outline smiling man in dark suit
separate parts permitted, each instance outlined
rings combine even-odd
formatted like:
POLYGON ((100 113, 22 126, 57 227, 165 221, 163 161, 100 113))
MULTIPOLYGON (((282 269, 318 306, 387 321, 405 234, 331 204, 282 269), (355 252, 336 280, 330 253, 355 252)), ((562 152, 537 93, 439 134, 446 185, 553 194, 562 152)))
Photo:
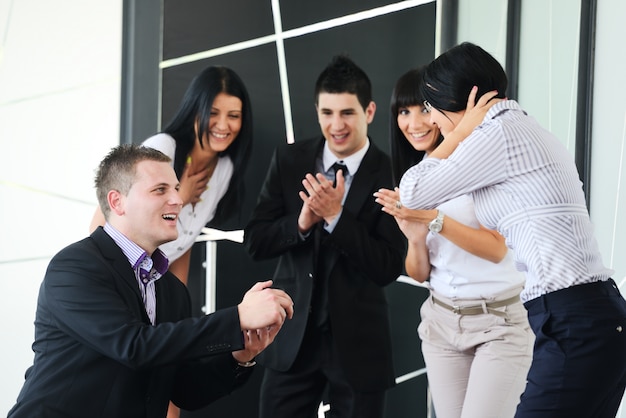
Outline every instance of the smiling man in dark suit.
POLYGON ((168 156, 150 148, 123 145, 113 149, 101 164, 96 177, 96 186, 99 202, 107 222, 90 236, 63 249, 51 261, 40 289, 35 322, 34 365, 26 372, 26 380, 15 405, 8 415, 12 418, 165 417, 170 399, 180 407, 187 409, 199 408, 228 393, 245 382, 250 374, 256 355, 271 343, 285 320, 293 314, 293 301, 282 291, 269 288, 271 281, 256 284, 247 292, 239 305, 199 318, 192 318, 190 299, 186 287, 172 274, 167 271, 168 260, 157 246, 177 238, 176 221, 182 202, 178 194, 179 185, 168 156))
POLYGON ((260 418, 314 417, 325 390, 329 393, 330 416, 346 418, 379 418, 383 416, 385 391, 395 384, 387 304, 383 287, 396 279, 401 272, 405 241, 393 218, 385 216, 375 204, 373 193, 383 186, 392 184, 389 158, 368 139, 367 129, 374 117, 376 107, 372 99, 370 80, 360 68, 346 56, 336 56, 319 77, 315 89, 316 108, 322 136, 278 147, 274 155, 254 212, 245 230, 244 244, 253 258, 257 260, 280 257, 274 276, 275 286, 282 288, 294 298, 296 309, 293 320, 286 323, 276 341, 258 358, 266 368, 261 389, 260 418))

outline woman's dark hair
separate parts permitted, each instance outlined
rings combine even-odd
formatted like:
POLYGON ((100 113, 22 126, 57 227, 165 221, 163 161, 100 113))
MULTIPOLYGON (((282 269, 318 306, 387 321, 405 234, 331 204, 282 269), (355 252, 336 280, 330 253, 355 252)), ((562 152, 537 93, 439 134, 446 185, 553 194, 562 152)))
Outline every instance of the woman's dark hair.
POLYGON ((473 86, 478 86, 477 100, 485 93, 494 90, 498 92, 497 98, 505 98, 508 81, 505 71, 495 58, 479 46, 468 42, 464 42, 446 51, 429 64, 424 71, 422 90, 422 95, 435 109, 454 112, 466 110, 467 98, 473 86))
POLYGON ((242 121, 241 130, 232 144, 220 154, 220 158, 228 154, 234 164, 234 171, 226 193, 218 204, 215 216, 209 224, 220 224, 237 211, 243 196, 244 189, 243 176, 247 167, 251 152, 252 134, 252 110, 247 90, 242 80, 232 69, 221 66, 210 66, 197 75, 192 81, 185 93, 177 113, 163 131, 173 137, 176 142, 176 148, 174 162, 174 169, 178 178, 182 175, 188 156, 192 149, 196 138, 195 126, 198 122, 197 138, 203 148, 202 138, 208 131, 208 125, 214 100, 217 95, 222 93, 239 98, 242 103, 242 121))
MULTIPOLYGON (((395 186, 399 185, 400 180, 404 172, 412 166, 418 163, 423 159, 425 152, 416 150, 406 138, 398 125, 397 119, 400 109, 412 106, 423 106, 424 98, 420 88, 422 81, 423 72, 425 67, 419 67, 408 71, 398 79, 393 89, 390 104, 390 143, 392 167, 392 177, 395 186)), ((441 135, 437 143, 443 141, 441 135)))

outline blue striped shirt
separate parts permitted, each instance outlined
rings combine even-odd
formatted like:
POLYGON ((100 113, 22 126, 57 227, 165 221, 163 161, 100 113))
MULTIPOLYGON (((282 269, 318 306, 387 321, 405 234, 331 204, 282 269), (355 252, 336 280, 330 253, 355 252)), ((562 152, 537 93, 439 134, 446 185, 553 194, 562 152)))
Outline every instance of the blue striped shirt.
POLYGON ((561 142, 524 112, 514 100, 506 100, 496 104, 490 109, 482 123, 445 159, 427 158, 406 172, 400 182, 400 199, 404 206, 417 209, 432 209, 449 200, 467 193, 473 193, 478 220, 488 228, 496 229, 505 237, 507 245, 515 252, 517 269, 526 272, 527 281, 520 298, 526 301, 550 292, 579 284, 608 279, 613 272, 603 264, 586 206, 582 185, 573 159, 561 142))
POLYGON ((128 260, 134 271, 135 275, 142 297, 146 312, 153 326, 156 321, 156 293, 155 282, 163 276, 168 268, 168 259, 161 250, 157 248, 150 257, 144 250, 107 222, 104 226, 104 230, 114 241, 120 248, 128 260))

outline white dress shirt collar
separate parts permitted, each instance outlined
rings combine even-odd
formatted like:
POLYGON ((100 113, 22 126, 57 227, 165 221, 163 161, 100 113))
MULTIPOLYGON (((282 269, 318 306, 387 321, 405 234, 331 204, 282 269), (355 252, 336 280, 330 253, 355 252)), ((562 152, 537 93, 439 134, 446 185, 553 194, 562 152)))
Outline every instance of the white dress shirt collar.
POLYGON ((346 165, 348 171, 351 176, 354 176, 358 169, 364 156, 368 150, 370 145, 369 137, 365 145, 359 150, 353 154, 343 159, 339 159, 331 151, 327 141, 325 141, 323 152, 323 163, 324 171, 328 172, 331 166, 336 162, 341 162, 346 165))

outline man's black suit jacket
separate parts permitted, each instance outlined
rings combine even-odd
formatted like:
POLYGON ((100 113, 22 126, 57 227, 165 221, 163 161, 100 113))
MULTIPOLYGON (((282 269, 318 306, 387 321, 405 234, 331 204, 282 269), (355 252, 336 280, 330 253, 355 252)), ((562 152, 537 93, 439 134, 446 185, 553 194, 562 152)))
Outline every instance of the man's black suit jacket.
POLYGON ((66 247, 51 260, 40 289, 35 322, 34 363, 26 372, 26 379, 15 406, 9 413, 10 418, 133 417, 165 417, 169 399, 184 409, 199 408, 228 393, 248 379, 249 372, 238 370, 230 352, 244 348, 237 307, 225 309, 201 318, 192 318, 189 295, 186 288, 175 276, 168 272, 156 282, 157 304, 156 326, 150 324, 132 267, 121 250, 102 228, 98 228, 90 237, 66 247))
POLYGON ((244 244, 254 260, 280 257, 274 276, 274 286, 284 289, 293 299, 295 312, 292 320, 286 322, 273 343, 258 358, 264 366, 280 371, 287 371, 293 363, 300 348, 309 314, 314 280, 327 280, 328 286, 329 321, 344 372, 355 389, 361 391, 374 391, 387 389, 395 383, 393 366, 388 308, 383 286, 396 280, 402 270, 405 241, 393 217, 384 213, 374 199, 373 193, 382 187, 390 188, 392 184, 389 158, 372 143, 355 174, 345 202, 342 214, 332 233, 326 234, 321 243, 325 256, 325 271, 316 271, 316 258, 313 232, 304 241, 299 236, 297 221, 303 203, 298 194, 306 173, 315 173, 317 158, 324 144, 324 137, 279 146, 274 154, 254 212, 245 230, 244 244))

